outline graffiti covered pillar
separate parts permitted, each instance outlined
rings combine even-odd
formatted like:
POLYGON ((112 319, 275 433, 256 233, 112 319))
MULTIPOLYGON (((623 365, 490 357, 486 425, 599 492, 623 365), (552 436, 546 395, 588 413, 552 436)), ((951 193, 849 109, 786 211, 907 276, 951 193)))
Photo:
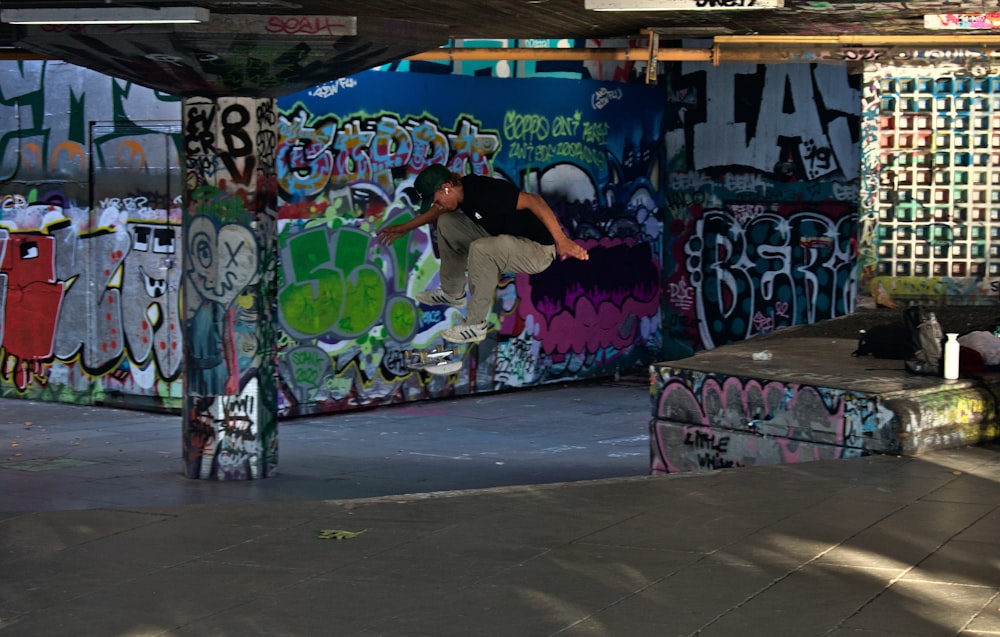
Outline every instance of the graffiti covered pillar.
POLYGON ((277 140, 276 107, 272 99, 187 97, 182 110, 185 176, 185 211, 183 224, 185 246, 183 290, 185 358, 184 362, 185 400, 183 419, 183 450, 186 476, 190 478, 229 480, 266 478, 277 473, 277 390, 274 364, 276 288, 276 242, 277 198, 274 157, 277 140))

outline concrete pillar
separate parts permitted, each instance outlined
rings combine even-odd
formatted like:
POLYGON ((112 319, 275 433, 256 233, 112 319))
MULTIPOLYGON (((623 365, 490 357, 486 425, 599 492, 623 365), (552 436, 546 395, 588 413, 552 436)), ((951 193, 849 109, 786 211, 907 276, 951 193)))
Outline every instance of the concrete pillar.
POLYGON ((277 183, 275 169, 275 150, 277 145, 276 106, 273 99, 188 97, 183 100, 182 126, 185 193, 183 227, 185 246, 183 286, 185 400, 183 418, 184 470, 188 478, 228 480, 257 479, 277 474, 277 388, 275 371, 277 183))

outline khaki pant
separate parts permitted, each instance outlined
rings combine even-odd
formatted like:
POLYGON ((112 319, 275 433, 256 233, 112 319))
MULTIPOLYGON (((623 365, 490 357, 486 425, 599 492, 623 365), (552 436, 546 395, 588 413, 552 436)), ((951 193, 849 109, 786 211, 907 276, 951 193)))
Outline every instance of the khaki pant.
POLYGON ((492 236, 461 212, 449 212, 437 218, 438 244, 441 262, 440 276, 442 292, 456 298, 465 296, 466 271, 471 293, 466 316, 467 324, 485 321, 492 306, 494 295, 501 273, 523 273, 532 274, 544 271, 554 260, 556 255, 554 245, 543 245, 526 238, 509 235, 492 236))

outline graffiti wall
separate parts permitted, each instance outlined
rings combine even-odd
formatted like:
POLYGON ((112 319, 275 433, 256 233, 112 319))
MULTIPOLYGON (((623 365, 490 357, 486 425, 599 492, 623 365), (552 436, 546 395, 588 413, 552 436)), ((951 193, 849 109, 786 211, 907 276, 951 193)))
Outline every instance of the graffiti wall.
MULTIPOLYGON (((281 411, 285 415, 535 384, 608 373, 651 362, 659 348, 661 256, 662 90, 649 87, 555 79, 508 80, 375 72, 336 80, 284 99, 276 110, 279 139, 275 149, 280 215, 277 297, 281 411), (373 239, 378 228, 413 215, 412 178, 421 168, 437 161, 461 172, 498 176, 546 196, 571 235, 591 250, 589 263, 558 263, 540 276, 504 276, 492 316, 499 338, 464 353, 463 375, 448 379, 426 379, 402 365, 403 353, 440 342, 439 330, 460 318, 454 312, 416 306, 411 295, 436 283, 437 263, 432 233, 422 230, 386 249, 373 239)), ((0 67, 0 256, 0 357, 0 393, 5 396, 181 409, 185 310, 180 299, 186 250, 194 247, 180 226, 186 184, 179 100, 61 62, 4 63, 0 67)), ((233 170, 220 156, 200 168, 205 174, 233 170)))
POLYGON ((279 291, 281 410, 285 415, 532 385, 610 373, 650 362, 659 349, 661 246, 662 91, 654 87, 565 80, 509 80, 368 72, 279 99, 278 180, 282 201, 279 211, 279 291), (458 309, 420 306, 412 297, 422 289, 439 287, 433 228, 424 226, 385 248, 374 239, 378 228, 413 218, 416 201, 412 181, 423 168, 437 162, 460 174, 488 175, 511 181, 522 189, 543 194, 570 235, 590 250, 589 262, 559 261, 539 275, 504 275, 489 319, 496 329, 484 343, 462 348, 463 371, 450 377, 427 377, 404 366, 406 351, 426 349, 442 342, 441 330, 463 319, 458 309))
MULTIPOLYGON (((541 384, 620 372, 786 327, 852 312, 857 294, 857 235, 860 167, 860 79, 838 64, 722 65, 679 63, 665 66, 659 87, 556 77, 508 79, 445 74, 368 72, 329 82, 277 100, 275 178, 278 195, 276 336, 280 414, 285 416, 541 384), (420 306, 412 296, 438 282, 433 228, 424 227, 386 247, 374 240, 378 229, 414 215, 413 177, 432 162, 460 172, 495 176, 544 195, 571 236, 589 249, 590 262, 560 261, 542 274, 502 276, 491 317, 493 338, 461 351, 462 372, 450 377, 426 377, 404 365, 405 353, 441 344, 440 330, 462 319, 458 310, 420 306)), ((1 393, 54 400, 144 403, 180 409, 183 342, 180 291, 186 246, 180 227, 184 185, 179 101, 65 63, 9 63, 0 66, 0 198, 1 393)), ((614 76, 613 69, 590 69, 576 62, 578 76, 614 76)), ((204 171, 232 170, 217 156, 204 171)))
POLYGON ((179 320, 180 248, 179 101, 63 62, 0 62, 0 395, 74 402, 117 402, 127 395, 135 405, 175 407, 180 396, 181 337, 179 320))
POLYGON ((761 380, 671 367, 657 364, 651 379, 655 389, 654 417, 650 424, 651 468, 653 473, 700 471, 765 464, 782 464, 861 456, 873 452, 894 452, 900 448, 894 429, 894 413, 884 405, 880 395, 817 385, 777 380, 761 380))
POLYGON ((863 101, 864 129, 862 152, 865 175, 860 216, 860 262, 863 288, 891 303, 913 301, 962 304, 1000 304, 1000 248, 995 240, 1000 230, 1000 205, 996 193, 996 167, 1000 160, 995 140, 1000 82, 993 58, 979 51, 923 51, 886 64, 872 62, 866 66, 863 101))
POLYGON ((276 203, 275 152, 278 145, 276 108, 273 99, 188 97, 183 102, 183 121, 185 180, 189 188, 184 225, 185 408, 183 413, 184 471, 189 478, 252 479, 268 477, 276 471, 278 455, 275 370, 276 203))
POLYGON ((856 303, 856 239, 858 203, 860 86, 856 76, 849 76, 844 65, 785 64, 777 65, 681 63, 668 67, 665 146, 667 150, 663 297, 665 310, 664 359, 678 358, 694 351, 746 339, 791 325, 810 323, 851 313, 856 303))

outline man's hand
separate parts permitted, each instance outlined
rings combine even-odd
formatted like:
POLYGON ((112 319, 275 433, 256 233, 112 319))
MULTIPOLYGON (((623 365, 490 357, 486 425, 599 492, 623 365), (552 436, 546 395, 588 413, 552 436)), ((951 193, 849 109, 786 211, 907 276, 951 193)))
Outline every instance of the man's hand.
POLYGON ((560 259, 564 260, 571 257, 581 260, 589 260, 589 255, 588 251, 565 236, 555 242, 555 246, 556 252, 560 259))
POLYGON ((443 214, 447 213, 447 210, 435 203, 431 205, 429 209, 406 222, 392 225, 386 226, 377 231, 377 236, 380 243, 387 246, 404 235, 420 227, 434 222, 443 214))
POLYGON ((378 230, 377 234, 379 242, 387 246, 394 242, 398 238, 408 233, 408 231, 403 224, 397 224, 384 227, 378 230))

